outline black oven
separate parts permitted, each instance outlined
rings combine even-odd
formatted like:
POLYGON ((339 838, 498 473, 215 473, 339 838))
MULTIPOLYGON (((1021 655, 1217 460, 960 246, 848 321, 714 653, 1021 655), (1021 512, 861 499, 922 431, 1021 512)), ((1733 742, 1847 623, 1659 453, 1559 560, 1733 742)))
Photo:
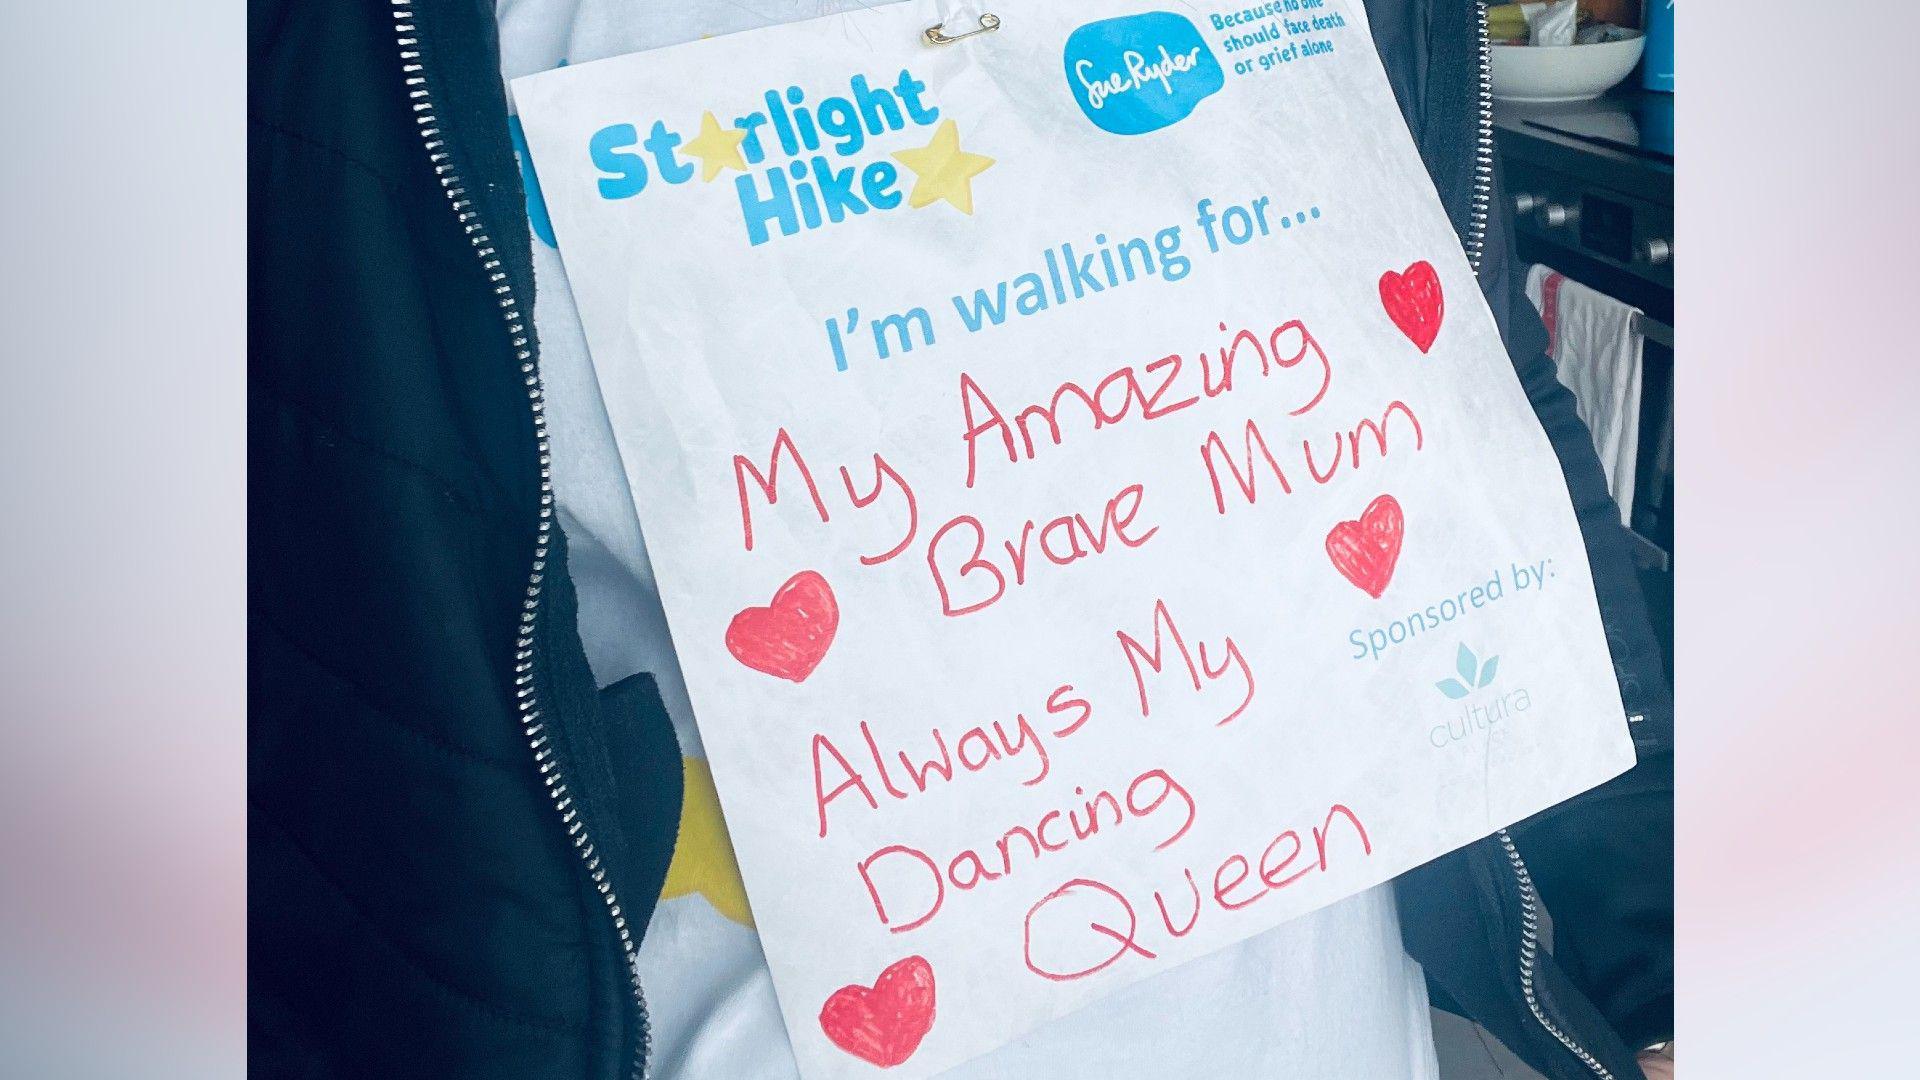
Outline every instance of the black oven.
POLYGON ((1635 91, 1608 95, 1595 101, 1556 105, 1496 104, 1496 135, 1509 218, 1523 262, 1540 263, 1639 309, 1644 348, 1638 459, 1630 518, 1643 585, 1671 671, 1672 666, 1673 466, 1673 95, 1635 91))

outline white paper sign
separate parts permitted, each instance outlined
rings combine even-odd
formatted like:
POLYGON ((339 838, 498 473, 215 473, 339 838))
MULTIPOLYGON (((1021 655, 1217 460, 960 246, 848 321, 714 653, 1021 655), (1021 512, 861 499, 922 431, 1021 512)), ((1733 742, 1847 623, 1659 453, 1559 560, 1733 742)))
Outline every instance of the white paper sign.
POLYGON ((979 23, 941 3, 911 2, 598 62, 517 80, 513 88, 618 440, 795 1053, 806 1077, 929 1076, 1134 982, 1373 885, 1620 773, 1633 757, 1579 534, 1559 470, 1396 108, 1357 4, 1293 0, 1258 5, 994 2, 1001 29, 945 46, 922 41, 936 22, 955 35, 979 23))

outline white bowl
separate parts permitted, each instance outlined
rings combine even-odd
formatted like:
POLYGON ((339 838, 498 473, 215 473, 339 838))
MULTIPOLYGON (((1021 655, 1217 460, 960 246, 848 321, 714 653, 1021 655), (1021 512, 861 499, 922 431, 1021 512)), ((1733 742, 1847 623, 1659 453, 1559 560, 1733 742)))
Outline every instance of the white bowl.
POLYGON ((1493 45, 1491 67, 1493 97, 1505 100, 1540 103, 1581 101, 1599 96, 1625 79, 1639 61, 1644 48, 1644 37, 1637 30, 1622 30, 1614 40, 1582 45, 1552 46, 1493 45))

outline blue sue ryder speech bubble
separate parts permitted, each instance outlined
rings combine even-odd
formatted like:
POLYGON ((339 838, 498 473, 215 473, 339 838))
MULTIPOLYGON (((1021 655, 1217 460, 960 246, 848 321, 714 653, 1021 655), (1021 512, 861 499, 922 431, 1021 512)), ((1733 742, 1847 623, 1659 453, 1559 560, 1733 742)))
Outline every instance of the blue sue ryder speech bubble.
POLYGON ((1083 114, 1102 130, 1121 135, 1138 135, 1166 127, 1189 116, 1201 101, 1224 87, 1224 71, 1191 21, 1170 12, 1151 12, 1092 22, 1075 30, 1065 44, 1064 59, 1068 83, 1083 114))

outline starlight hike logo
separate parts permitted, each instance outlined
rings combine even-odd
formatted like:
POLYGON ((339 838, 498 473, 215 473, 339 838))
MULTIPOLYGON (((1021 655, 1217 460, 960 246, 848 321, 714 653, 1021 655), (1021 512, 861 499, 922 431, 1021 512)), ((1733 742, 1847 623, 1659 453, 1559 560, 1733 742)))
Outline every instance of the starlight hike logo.
POLYGON ((962 149, 958 125, 927 98, 927 84, 904 67, 890 84, 874 86, 865 74, 850 77, 846 92, 812 100, 800 85, 763 91, 759 107, 723 124, 713 110, 703 111, 693 138, 657 119, 643 135, 635 123, 615 123, 600 128, 589 138, 587 151, 598 174, 597 191, 604 200, 623 200, 640 196, 653 184, 682 185, 696 176, 705 184, 731 173, 749 245, 834 225, 870 212, 927 207, 943 201, 965 215, 973 212, 971 180, 995 163, 993 158, 962 149), (933 128, 925 144, 884 151, 872 145, 902 132, 933 128))
POLYGON ((1224 88, 1224 71, 1191 21, 1171 12, 1151 12, 1092 22, 1075 30, 1065 45, 1064 60, 1067 82, 1083 114, 1100 129, 1119 135, 1145 134, 1171 125, 1190 115, 1202 100, 1224 88))
POLYGON ((1429 742, 1437 748, 1464 741, 1477 733, 1488 733, 1498 724, 1527 711, 1533 706, 1527 688, 1492 689, 1499 669, 1499 656, 1490 656, 1483 661, 1463 643, 1457 648, 1455 674, 1434 683, 1436 690, 1449 699, 1462 702, 1460 712, 1430 729, 1429 742))

